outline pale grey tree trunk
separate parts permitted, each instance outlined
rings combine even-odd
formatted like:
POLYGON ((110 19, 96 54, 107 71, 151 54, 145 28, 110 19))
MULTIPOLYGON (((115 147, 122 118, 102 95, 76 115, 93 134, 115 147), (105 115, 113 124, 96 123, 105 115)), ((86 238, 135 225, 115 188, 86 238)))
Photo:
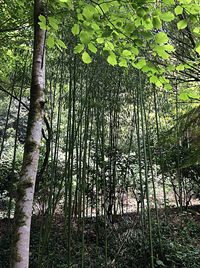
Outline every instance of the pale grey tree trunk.
POLYGON ((44 108, 44 97, 45 75, 44 48, 45 36, 45 32, 41 30, 38 24, 38 17, 41 13, 42 9, 42 0, 34 0, 34 45, 33 54, 32 79, 30 93, 30 109, 29 113, 26 138, 24 151, 23 162, 21 170, 20 180, 18 185, 16 205, 14 220, 15 223, 13 237, 13 244, 11 258, 11 267, 16 268, 28 268, 29 264, 29 254, 30 232, 31 221, 34 192, 36 178, 38 166, 39 154, 39 150, 41 138, 43 118, 44 108))

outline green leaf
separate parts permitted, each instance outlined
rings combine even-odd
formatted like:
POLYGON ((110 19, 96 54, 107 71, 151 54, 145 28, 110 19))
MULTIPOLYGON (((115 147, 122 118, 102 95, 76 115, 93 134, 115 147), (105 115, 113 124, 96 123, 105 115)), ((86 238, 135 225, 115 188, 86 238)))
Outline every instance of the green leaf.
POLYGON ((173 13, 169 11, 164 13, 163 12, 160 16, 160 19, 166 22, 170 22, 174 20, 175 17, 173 13))
POLYGON ((74 53, 77 53, 75 54, 80 53, 84 50, 84 45, 83 44, 79 44, 77 45, 76 45, 74 49, 74 53))
POLYGON ((104 46, 106 50, 111 51, 115 50, 114 49, 114 45, 109 41, 106 41, 105 46, 104 46))
POLYGON ((100 28, 98 24, 94 22, 93 23, 92 21, 91 26, 95 31, 98 31, 100 28))
POLYGON ((195 50, 199 55, 200 53, 200 43, 196 45, 195 50))
POLYGON ((179 99, 184 101, 189 99, 188 94, 186 93, 182 93, 179 95, 179 99))
POLYGON ((89 43, 88 46, 88 48, 91 52, 96 53, 97 52, 97 48, 93 45, 95 44, 89 43))
POLYGON ((169 55, 166 51, 164 46, 155 46, 153 50, 162 58, 164 59, 168 59, 169 57, 169 55))
POLYGON ((142 67, 142 71, 146 73, 151 72, 151 70, 152 70, 150 66, 146 65, 142 67))
POLYGON ((96 40, 98 44, 103 44, 104 42, 104 38, 97 38, 96 40))
POLYGON ((193 15, 199 15, 200 11, 200 5, 198 4, 190 3, 192 4, 186 5, 185 10, 186 8, 187 12, 193 15))
POLYGON ((88 64, 92 62, 92 60, 89 54, 85 51, 84 51, 82 55, 82 59, 84 63, 88 64))
POLYGON ((181 6, 177 6, 174 10, 175 14, 178 15, 182 14, 183 12, 183 8, 181 6))
POLYGON ((165 84, 164 87, 164 89, 169 90, 173 89, 172 88, 171 84, 165 84))
POLYGON ((58 29, 58 21, 53 17, 48 17, 49 24, 53 29, 57 31, 58 29))
POLYGON ((178 1, 182 4, 187 4, 191 3, 192 0, 180 0, 178 1))
POLYGON ((50 48, 54 47, 55 43, 54 37, 50 35, 47 39, 46 42, 47 46, 50 48))
POLYGON ((122 67, 128 67, 127 62, 125 59, 121 58, 119 62, 119 66, 122 67))
POLYGON ((135 28, 135 24, 133 22, 127 21, 129 22, 126 22, 124 30, 125 30, 126 34, 131 34, 135 28))
POLYGON ((131 50, 133 54, 137 56, 139 53, 139 51, 137 47, 131 47, 131 50))
POLYGON ((179 30, 183 29, 187 27, 187 22, 184 18, 184 20, 180 20, 177 24, 177 26, 178 30, 179 30))
POLYGON ((111 36, 111 35, 113 31, 109 26, 105 26, 102 34, 102 37, 106 37, 106 38, 111 36))
POLYGON ((71 30, 74 36, 79 34, 80 29, 78 24, 73 24, 75 25, 71 28, 73 29, 71 30))
POLYGON ((79 21, 84 21, 83 15, 79 13, 78 15, 77 13, 77 17, 79 21))
POLYGON ((169 52, 175 51, 175 49, 172 45, 168 44, 162 46, 164 49, 165 50, 169 52))
POLYGON ((114 53, 112 53, 108 56, 107 61, 107 62, 113 66, 117 65, 117 61, 116 56, 114 53))
POLYGON ((91 32, 90 32, 83 30, 80 32, 80 39, 83 44, 87 44, 91 42, 90 41, 92 38, 91 32))
POLYGON ((153 25, 152 20, 148 17, 146 18, 141 20, 143 26, 145 30, 149 30, 153 29, 153 25))
POLYGON ((162 87, 163 86, 161 82, 159 80, 155 83, 157 87, 162 87))
POLYGON ((40 22, 37 24, 39 24, 41 29, 43 30, 47 30, 47 26, 46 19, 43 15, 40 15, 39 18, 40 22))
POLYGON ((196 27, 193 29, 193 33, 198 34, 196 35, 200 35, 200 27, 196 27))
POLYGON ((150 82, 156 85, 157 87, 161 87, 162 85, 161 81, 160 81, 159 77, 158 77, 154 75, 153 74, 150 78, 150 82))
MULTIPOLYGON (((199 99, 200 101, 200 95, 195 92, 191 92, 193 93, 189 93, 188 96, 190 98, 195 99, 199 99)), ((190 89, 189 89, 190 91, 192 90, 190 89)))
POLYGON ((146 14, 146 10, 143 8, 139 7, 136 12, 139 17, 144 17, 146 14))
POLYGON ((153 23, 154 28, 159 29, 160 29, 160 28, 162 25, 162 23, 159 17, 153 17, 152 23, 153 23))
POLYGON ((93 16, 95 12, 95 10, 94 6, 88 4, 88 5, 85 6, 82 13, 85 18, 87 19, 85 20, 89 20, 93 19, 93 16))
POLYGON ((38 19, 39 17, 39 19, 42 23, 46 24, 46 17, 42 15, 39 15, 38 19))
POLYGON ((155 84, 158 80, 159 81, 158 77, 157 77, 153 75, 150 77, 150 83, 151 83, 155 84))
POLYGON ((46 29, 47 31, 47 25, 42 23, 42 22, 37 23, 39 24, 41 29, 45 31, 46 29))
POLYGON ((145 65, 146 67, 146 60, 142 58, 142 59, 139 60, 135 65, 135 67, 138 69, 142 69, 145 65))
POLYGON ((174 5, 175 4, 174 0, 162 0, 163 3, 167 5, 174 5))
POLYGON ((183 71, 185 68, 183 64, 181 64, 177 66, 176 69, 178 71, 183 71))
POLYGON ((66 3, 69 9, 73 10, 73 5, 72 0, 59 0, 61 4, 62 2, 62 4, 66 3))
POLYGON ((162 32, 159 32, 159 33, 155 35, 155 42, 158 44, 163 44, 167 43, 169 39, 166 33, 162 32))
POLYGON ((104 13, 107 13, 109 10, 109 4, 107 3, 103 3, 101 4, 101 8, 102 8, 104 13))
POLYGON ((132 54, 129 50, 123 50, 122 54, 124 56, 122 57, 129 58, 130 58, 132 54))
POLYGON ((59 47, 66 49, 67 47, 63 41, 59 39, 56 41, 56 42, 59 47))

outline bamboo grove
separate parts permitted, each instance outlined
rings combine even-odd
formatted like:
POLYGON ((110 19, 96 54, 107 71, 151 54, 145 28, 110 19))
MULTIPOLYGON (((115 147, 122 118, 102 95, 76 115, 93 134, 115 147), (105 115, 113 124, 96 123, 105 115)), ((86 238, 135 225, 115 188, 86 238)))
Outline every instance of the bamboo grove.
MULTIPOLYGON (((39 163, 36 179, 32 216, 33 220, 32 224, 34 240, 31 233, 30 256, 30 267, 181 267, 166 259, 166 238, 162 230, 170 223, 170 207, 176 207, 180 213, 188 209, 192 201, 199 197, 199 102, 198 73, 195 65, 192 70, 181 73, 173 70, 169 72, 171 88, 149 82, 149 75, 140 68, 117 66, 109 63, 104 55, 97 51, 90 64, 85 64, 82 56, 73 52, 79 41, 78 37, 70 32, 74 22, 69 20, 60 33, 60 37, 66 45, 65 49, 51 48, 46 53, 45 100, 39 163), (132 256, 129 261, 120 262, 120 258, 123 254, 132 256), (196 94, 190 95, 186 90, 192 86, 196 94), (60 252, 59 259, 52 255, 54 250, 60 252), (56 225, 60 233, 56 239, 56 225), (59 244, 60 248, 54 248, 54 244, 59 244), (124 229, 121 235, 118 228, 124 229), (135 241, 134 247, 129 246, 135 241)), ((0 80, 1 103, 0 114, 0 165, 1 169, 0 192, 0 200, 2 204, 1 217, 6 219, 7 247, 1 255, 0 266, 9 267, 11 251, 14 242, 13 233, 13 218, 15 210, 17 192, 28 118, 28 113, 31 109, 29 91, 32 56, 30 50, 16 46, 12 55, 14 64, 10 68, 8 78, 0 80)), ((176 57, 172 61, 186 64, 180 54, 185 44, 178 46, 176 33, 172 32, 174 45, 178 47, 176 57)), ((162 61, 155 57, 156 64, 162 65, 162 61)), ((187 40, 187 36, 181 36, 179 40, 187 40)), ((165 30, 170 35, 170 27, 165 30)))

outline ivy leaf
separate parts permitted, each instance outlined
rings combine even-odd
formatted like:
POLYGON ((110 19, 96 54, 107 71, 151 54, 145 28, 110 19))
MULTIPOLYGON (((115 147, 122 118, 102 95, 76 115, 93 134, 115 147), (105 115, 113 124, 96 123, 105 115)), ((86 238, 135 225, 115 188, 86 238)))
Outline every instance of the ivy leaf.
POLYGON ((179 30, 181 30, 187 27, 187 22, 184 18, 184 20, 180 20, 177 24, 178 31, 179 30))
POLYGON ((85 51, 84 51, 82 55, 82 59, 84 63, 88 64, 92 62, 92 60, 89 54, 85 51))
POLYGON ((73 29, 71 30, 74 36, 79 34, 80 29, 78 24, 73 24, 75 25, 71 28, 73 29))
POLYGON ((83 44, 79 44, 77 45, 76 45, 74 49, 74 53, 77 53, 75 54, 80 53, 84 50, 84 45, 83 44))
POLYGON ((163 44, 167 43, 169 39, 166 33, 162 32, 159 32, 159 33, 155 35, 155 42, 158 44, 163 44))
POLYGON ((178 15, 182 14, 183 12, 183 8, 181 6, 177 6, 174 10, 175 14, 178 15))
POLYGON ((55 44, 55 42, 54 37, 50 35, 47 39, 46 42, 46 43, 49 48, 53 48, 55 44))
POLYGON ((89 43, 88 46, 88 48, 91 52, 96 53, 97 52, 97 48, 93 45, 95 44, 89 43))
POLYGON ((107 62, 113 66, 117 65, 117 61, 116 56, 114 53, 112 53, 108 56, 107 61, 107 62))

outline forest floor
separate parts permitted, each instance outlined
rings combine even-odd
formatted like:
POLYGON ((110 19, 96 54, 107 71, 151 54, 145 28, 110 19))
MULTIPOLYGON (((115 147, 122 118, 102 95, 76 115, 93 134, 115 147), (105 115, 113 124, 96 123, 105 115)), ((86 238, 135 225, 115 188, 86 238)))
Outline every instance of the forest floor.
MULTIPOLYGON (((81 267, 81 254, 84 254, 84 263, 86 268, 97 268, 106 267, 105 263, 106 259, 106 246, 107 248, 107 267, 111 268, 145 268, 150 267, 150 259, 147 229, 146 227, 143 232, 139 215, 135 212, 116 216, 112 223, 107 222, 106 227, 101 216, 97 223, 95 218, 86 218, 84 222, 84 252, 82 248, 83 238, 81 230, 82 221, 79 228, 77 222, 73 222, 71 230, 70 257, 70 267, 77 268, 81 267)), ((187 211, 181 211, 176 208, 168 208, 166 219, 163 209, 159 209, 160 229, 161 239, 159 242, 158 227, 154 211, 152 209, 152 241, 155 267, 188 268, 200 268, 200 205, 188 207, 187 211)), ((43 230, 43 237, 45 240, 45 231, 50 236, 46 238, 48 242, 45 248, 40 248, 43 257, 39 265, 37 264, 39 243, 43 218, 40 216, 33 216, 31 238, 30 261, 30 268, 67 268, 68 250, 69 245, 67 241, 68 234, 64 235, 64 219, 61 215, 56 214, 52 222, 50 234, 46 226, 43 230)), ((9 227, 8 219, 0 219, 0 268, 5 268, 9 267, 8 261, 10 252, 10 245, 8 233, 9 227)))

